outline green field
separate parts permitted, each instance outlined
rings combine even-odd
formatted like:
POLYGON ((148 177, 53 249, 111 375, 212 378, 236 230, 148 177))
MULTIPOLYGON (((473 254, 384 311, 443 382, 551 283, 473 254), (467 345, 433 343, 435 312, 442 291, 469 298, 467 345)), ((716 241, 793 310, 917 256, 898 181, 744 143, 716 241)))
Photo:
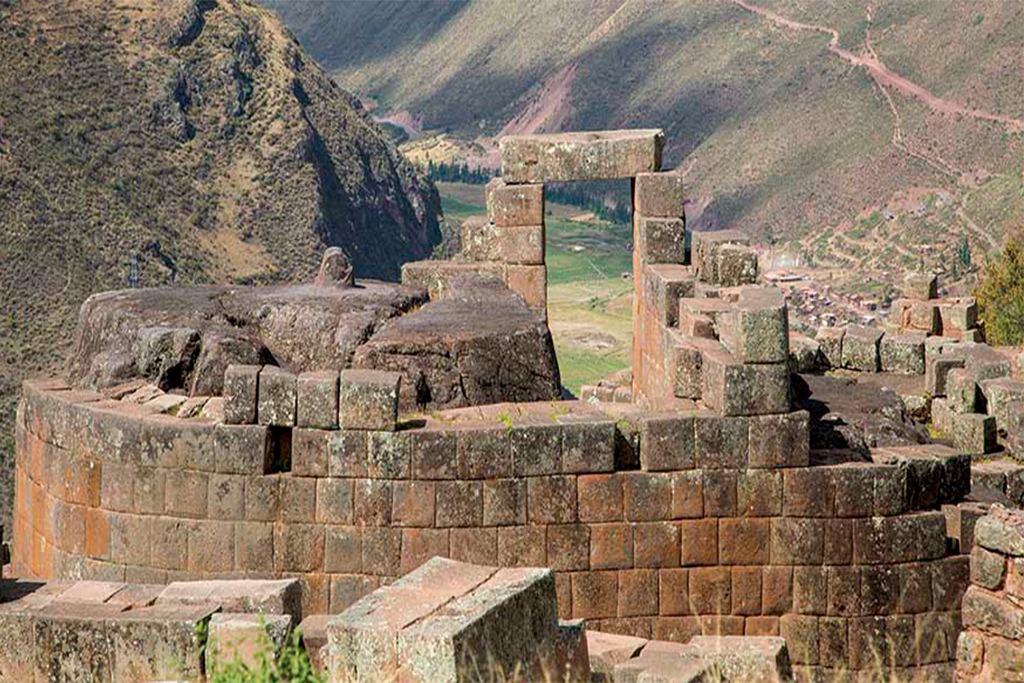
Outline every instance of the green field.
MULTIPOLYGON (((546 258, 548 270, 548 314, 564 386, 577 395, 582 385, 592 383, 629 366, 632 337, 631 300, 633 282, 622 278, 622 273, 631 273, 630 226, 600 222, 573 222, 570 217, 581 212, 577 208, 549 203, 546 218, 546 258)), ((457 221, 484 213, 483 187, 449 183, 439 183, 444 214, 447 219, 457 221)))

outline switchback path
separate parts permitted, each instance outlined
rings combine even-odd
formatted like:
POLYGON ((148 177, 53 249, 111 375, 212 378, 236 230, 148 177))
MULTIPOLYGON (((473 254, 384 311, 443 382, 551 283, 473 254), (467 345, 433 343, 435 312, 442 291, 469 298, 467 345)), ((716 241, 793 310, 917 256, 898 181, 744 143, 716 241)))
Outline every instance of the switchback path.
POLYGON ((796 30, 808 30, 824 33, 830 36, 829 51, 838 56, 852 65, 865 68, 880 86, 893 88, 909 96, 919 100, 935 111, 944 114, 957 115, 1000 123, 1007 126, 1011 132, 1024 132, 1024 121, 1003 115, 965 107, 955 102, 938 97, 919 85, 892 71, 880 60, 873 50, 867 55, 858 55, 839 46, 839 35, 837 31, 827 27, 790 20, 772 11, 752 4, 744 0, 730 0, 735 4, 746 10, 757 14, 780 26, 796 30))

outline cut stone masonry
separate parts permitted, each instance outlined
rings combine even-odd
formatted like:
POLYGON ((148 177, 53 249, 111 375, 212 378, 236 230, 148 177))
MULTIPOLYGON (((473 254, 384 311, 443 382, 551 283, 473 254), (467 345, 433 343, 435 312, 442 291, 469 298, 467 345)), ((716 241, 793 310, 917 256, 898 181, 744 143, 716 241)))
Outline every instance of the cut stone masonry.
MULTIPOLYGON (((951 680, 977 510, 963 504, 971 485, 971 463, 961 446, 985 438, 986 416, 954 448, 933 444, 851 451, 811 451, 808 411, 794 409, 790 374, 794 345, 785 299, 777 289, 757 285, 757 257, 742 234, 687 233, 681 176, 660 170, 663 136, 659 130, 509 138, 502 142, 503 176, 488 186, 488 218, 464 225, 464 251, 456 260, 405 264, 402 291, 420 307, 394 315, 349 349, 345 362, 278 366, 259 356, 224 366, 222 395, 189 410, 142 385, 93 391, 58 380, 26 381, 16 420, 16 492, 12 570, 22 578, 157 583, 251 577, 293 579, 302 591, 290 624, 309 622, 310 641, 326 645, 334 671, 375 671, 377 652, 355 633, 367 627, 391 646, 385 667, 448 671, 461 636, 482 623, 455 609, 470 603, 506 610, 498 597, 536 590, 557 598, 538 605, 532 627, 554 651, 582 629, 557 622, 584 619, 590 629, 656 641, 612 671, 618 680, 658 680, 666 661, 686 664, 698 681, 706 665, 702 637, 767 638, 735 644, 736 661, 787 661, 799 681, 874 671, 919 680, 951 680), (634 179, 634 337, 632 374, 589 390, 587 401, 537 400, 537 384, 558 386, 557 370, 543 366, 551 343, 540 315, 546 303, 543 182, 609 177, 634 179), (420 621, 396 595, 441 566, 452 582, 447 592, 424 591, 420 621), (518 586, 490 601, 476 590, 501 576, 518 586), (479 572, 443 560, 488 567, 486 576, 455 591, 458 575, 479 572), (310 617, 344 612, 332 628, 310 617), (465 308, 493 313, 466 321, 465 308)), ((889 335, 854 329, 819 335, 817 353, 802 339, 799 354, 840 367, 926 371, 965 415, 982 405, 1011 422, 1020 398, 994 358, 962 341, 963 366, 918 361, 960 354, 911 334, 889 335)), ((490 643, 506 661, 528 657, 505 641, 508 633, 488 631, 470 646, 490 643)), ((332 299, 363 296, 358 287, 329 287, 332 299)), ((297 338, 277 347, 302 359, 297 338)))

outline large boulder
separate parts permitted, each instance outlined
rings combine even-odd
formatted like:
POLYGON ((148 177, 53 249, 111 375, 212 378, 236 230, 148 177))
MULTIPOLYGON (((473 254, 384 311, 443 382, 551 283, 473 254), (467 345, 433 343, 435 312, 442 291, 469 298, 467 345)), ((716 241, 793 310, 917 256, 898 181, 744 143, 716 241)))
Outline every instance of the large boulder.
POLYGON ((414 313, 392 320, 378 333, 356 351, 353 361, 355 367, 396 371, 403 375, 402 408, 450 408, 508 401, 556 400, 561 396, 560 377, 552 338, 544 316, 528 307, 524 301, 501 283, 481 278, 467 278, 442 297, 427 304, 414 313))
POLYGON ((179 390, 195 395, 221 394, 225 368, 230 364, 279 364, 294 372, 347 367, 357 347, 375 333, 388 320, 416 308, 427 300, 422 289, 366 280, 358 286, 341 288, 308 286, 160 288, 111 291, 92 296, 83 303, 68 363, 69 377, 76 386, 102 388, 140 377, 154 382, 166 391, 179 390))

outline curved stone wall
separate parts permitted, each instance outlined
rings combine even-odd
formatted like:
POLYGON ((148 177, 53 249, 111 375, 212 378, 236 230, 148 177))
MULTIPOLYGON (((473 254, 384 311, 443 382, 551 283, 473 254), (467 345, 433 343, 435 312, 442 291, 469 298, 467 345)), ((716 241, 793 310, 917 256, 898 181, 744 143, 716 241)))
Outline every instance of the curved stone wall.
POLYGON ((103 579, 150 582, 219 577, 300 577, 305 613, 338 612, 359 597, 437 555, 478 564, 555 568, 561 616, 587 618, 591 628, 683 642, 696 634, 779 634, 787 639, 795 666, 806 675, 844 669, 928 667, 933 679, 949 670, 960 625, 960 601, 968 581, 968 557, 950 549, 941 502, 960 501, 969 483, 968 460, 939 445, 879 450, 871 461, 853 462, 841 453, 808 453, 807 413, 725 418, 702 411, 651 413, 627 404, 586 405, 574 402, 495 405, 437 413, 388 432, 227 425, 203 418, 181 419, 91 392, 67 389, 61 381, 27 382, 17 418, 14 573, 44 579, 103 579))

